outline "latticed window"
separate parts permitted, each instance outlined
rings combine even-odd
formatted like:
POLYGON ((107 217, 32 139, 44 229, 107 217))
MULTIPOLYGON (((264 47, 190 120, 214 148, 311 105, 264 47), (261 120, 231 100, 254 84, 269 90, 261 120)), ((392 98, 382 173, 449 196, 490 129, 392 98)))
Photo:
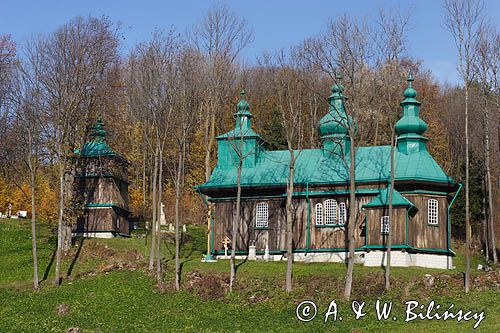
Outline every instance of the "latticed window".
POLYGON ((321 203, 317 203, 315 207, 315 211, 316 225, 323 225, 323 204, 321 203))
POLYGON ((389 232, 389 216, 382 216, 381 221, 381 234, 388 234, 389 232))
POLYGON ((331 199, 327 199, 326 201, 325 199, 325 225, 332 225, 337 223, 337 203, 335 200, 331 199))
POLYGON ((438 200, 434 199, 429 199, 428 202, 428 224, 437 225, 438 223, 438 200))
POLYGON ((346 205, 343 201, 342 203, 339 203, 339 224, 345 224, 346 220, 346 213, 347 215, 346 209, 346 205))
POLYGON ((268 226, 268 204, 264 202, 261 202, 257 204, 256 211, 256 227, 259 228, 267 228, 268 226))

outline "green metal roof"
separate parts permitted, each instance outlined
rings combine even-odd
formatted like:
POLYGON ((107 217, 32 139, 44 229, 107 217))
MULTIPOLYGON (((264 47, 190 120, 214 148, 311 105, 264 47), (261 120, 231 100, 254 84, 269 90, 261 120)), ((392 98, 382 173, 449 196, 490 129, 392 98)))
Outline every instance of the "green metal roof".
POLYGON ((106 141, 106 132, 103 121, 100 116, 95 125, 91 127, 91 134, 92 140, 85 143, 82 149, 75 152, 81 156, 79 157, 90 157, 113 156, 120 156, 112 150, 106 141))
MULTIPOLYGON (((350 157, 346 156, 346 163, 341 156, 330 153, 322 149, 307 149, 295 152, 298 156, 295 167, 295 175, 294 180, 296 184, 334 184, 347 183, 349 179, 348 165, 350 157)), ((288 173, 288 167, 290 156, 288 150, 278 151, 267 151, 263 150, 257 157, 256 167, 242 168, 241 186, 263 186, 278 185, 285 186, 288 173)), ((418 153, 406 154, 395 151, 396 181, 407 180, 417 180, 451 184, 456 184, 441 168, 426 150, 418 153)), ((358 147, 356 155, 356 183, 371 182, 388 182, 390 167, 389 159, 390 155, 390 146, 374 146, 370 147, 358 147)), ((234 162, 229 165, 217 165, 209 181, 199 187, 201 189, 207 188, 236 187, 237 168, 234 162)))
MULTIPOLYGON (((219 137, 219 159, 209 181, 199 186, 201 190, 206 189, 227 188, 236 187, 237 171, 236 162, 233 157, 238 155, 227 153, 233 149, 228 143, 223 142, 229 138, 242 138, 245 142, 245 161, 250 160, 242 170, 241 185, 245 187, 272 186, 285 186, 289 171, 290 154, 288 150, 278 151, 268 151, 258 146, 260 142, 254 138, 261 138, 251 127, 250 105, 244 99, 244 91, 242 91, 242 98, 237 108, 235 129, 219 137)), ((335 85, 331 96, 329 112, 320 122, 319 132, 324 146, 318 149, 307 149, 295 152, 296 160, 294 180, 295 184, 347 184, 349 180, 349 168, 350 158, 348 149, 336 149, 337 143, 329 142, 330 137, 349 139, 344 126, 348 118, 343 105, 345 98, 342 94, 343 85, 335 85), (347 155, 343 158, 342 153, 347 155)), ((454 187, 457 183, 446 174, 429 153, 426 146, 427 138, 421 136, 428 127, 419 117, 419 103, 415 98, 417 94, 412 85, 413 78, 411 73, 408 77, 409 85, 404 94, 403 107, 403 115, 396 125, 398 136, 397 148, 395 150, 395 181, 421 181, 437 183, 454 187)), ((356 148, 356 183, 370 183, 375 182, 388 183, 390 168, 390 146, 372 146, 356 148)))
POLYGON ((99 142, 92 140, 94 141, 87 142, 83 147, 80 153, 81 158, 82 157, 88 157, 109 156, 115 156, 116 154, 109 146, 106 142, 99 142))
MULTIPOLYGON (((387 207, 389 204, 389 193, 390 188, 388 187, 381 190, 378 196, 377 196, 371 201, 363 206, 364 208, 387 207)), ((401 206, 406 207, 414 207, 414 205, 407 199, 400 194, 397 190, 393 190, 392 205, 395 207, 401 206)))

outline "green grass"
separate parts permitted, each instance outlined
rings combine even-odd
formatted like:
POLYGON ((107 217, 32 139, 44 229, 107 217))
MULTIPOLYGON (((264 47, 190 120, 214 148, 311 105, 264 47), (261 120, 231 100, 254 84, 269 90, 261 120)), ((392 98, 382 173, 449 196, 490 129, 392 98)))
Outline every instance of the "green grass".
MULTIPOLYGON (((56 242, 51 231, 42 227, 39 232, 40 276, 50 266, 47 278, 36 293, 31 290, 32 265, 29 221, 21 220, 0 220, 0 332, 62 332, 71 327, 80 327, 85 332, 329 332, 378 332, 386 331, 407 332, 470 332, 474 322, 416 320, 409 323, 404 322, 404 301, 413 299, 425 303, 434 300, 446 308, 452 303, 458 308, 486 311, 485 318, 477 331, 492 332, 500 330, 500 324, 496 318, 500 310, 499 292, 494 282, 478 283, 468 296, 462 292, 460 271, 464 264, 461 255, 455 260, 456 270, 447 271, 419 268, 393 268, 393 288, 390 293, 383 292, 383 271, 379 268, 355 267, 354 299, 366 302, 367 315, 356 321, 348 303, 341 300, 345 266, 341 264, 321 263, 310 264, 294 263, 294 292, 288 295, 282 290, 286 262, 239 262, 236 292, 227 295, 224 291, 228 274, 229 262, 223 260, 210 264, 201 263, 200 258, 206 246, 206 235, 203 227, 191 227, 182 251, 183 272, 181 292, 175 292, 171 287, 173 280, 173 246, 171 238, 165 240, 162 250, 165 269, 164 284, 160 289, 144 269, 149 247, 142 238, 101 240, 89 239, 84 241, 79 254, 76 247, 63 262, 64 281, 61 287, 55 288, 52 283, 54 265, 49 266, 56 242), (318 306, 318 316, 312 322, 302 323, 294 316, 297 304, 306 299, 313 300, 318 306), (393 302, 393 313, 399 320, 378 321, 375 317, 374 304, 376 299, 393 302), (323 323, 324 315, 330 301, 337 300, 342 321, 323 323), (427 288, 422 283, 422 276, 429 273, 436 277, 435 287, 427 288), (56 309, 60 304, 68 304, 68 314, 58 315, 56 309), (119 269, 112 264, 134 262, 128 269, 119 269), (73 262, 71 274, 66 276, 73 262)), ((474 278, 480 279, 487 276, 473 269, 474 278)), ((483 260, 477 256, 473 258, 473 267, 483 260)))

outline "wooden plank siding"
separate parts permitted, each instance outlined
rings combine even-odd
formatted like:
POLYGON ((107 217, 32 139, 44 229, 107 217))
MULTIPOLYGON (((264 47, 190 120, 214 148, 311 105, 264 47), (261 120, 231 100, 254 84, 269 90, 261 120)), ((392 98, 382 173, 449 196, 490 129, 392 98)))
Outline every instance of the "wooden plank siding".
MULTIPOLYGON (((286 198, 271 198, 269 199, 245 199, 241 201, 241 221, 238 228, 237 251, 247 252, 250 245, 254 243, 257 250, 264 250, 267 243, 270 251, 286 251, 286 198), (264 230, 256 229, 255 224, 256 207, 259 202, 265 202, 269 204, 268 228, 264 230)), ((309 249, 340 248, 347 248, 347 237, 345 228, 339 227, 315 227, 315 205, 319 202, 323 202, 327 199, 335 199, 338 203, 345 202, 347 208, 346 219, 349 215, 348 196, 333 196, 315 197, 309 197, 310 205, 310 240, 309 249)), ((224 251, 223 242, 224 237, 232 238, 232 222, 236 209, 236 201, 215 201, 215 222, 214 247, 216 251, 224 251)), ((293 232, 293 242, 294 249, 305 249, 307 241, 308 206, 306 197, 293 198, 294 219, 293 232)), ((374 196, 358 196, 356 201, 358 209, 359 218, 355 234, 355 247, 359 248, 365 245, 364 228, 365 213, 361 210, 361 206, 371 201, 374 196)))
MULTIPOLYGON (((414 204, 416 209, 412 209, 408 215, 408 241, 406 237, 406 207, 394 207, 394 219, 392 223, 392 245, 406 245, 422 249, 447 249, 447 209, 448 201, 446 196, 418 194, 408 194, 404 196, 414 204), (434 226, 427 223, 429 198, 438 200, 438 225, 434 226)), ((268 244, 270 251, 286 251, 286 215, 285 198, 271 198, 269 199, 246 199, 241 201, 242 220, 238 228, 238 243, 237 250, 247 252, 249 246, 254 243, 257 250, 264 250, 268 244), (268 228, 264 230, 255 229, 255 217, 256 205, 260 202, 267 202, 269 206, 268 228)), ((348 219, 349 213, 348 196, 328 196, 320 197, 310 196, 310 238, 309 249, 347 248, 347 237, 345 228, 338 227, 316 226, 315 205, 328 199, 336 199, 337 205, 342 202, 346 203, 348 219)), ((374 195, 361 195, 356 197, 359 218, 355 234, 355 247, 359 248, 365 245, 365 232, 369 232, 366 245, 386 245, 387 236, 381 234, 381 217, 388 214, 388 207, 360 209, 363 205, 371 201, 374 195), (364 230, 367 225, 369 230, 364 230)), ((215 251, 223 251, 222 239, 226 236, 232 238, 232 227, 231 223, 237 204, 233 201, 217 201, 215 205, 215 251)), ((293 234, 294 238, 294 249, 305 249, 307 240, 307 217, 308 207, 306 198, 293 198, 294 216, 293 234)))
MULTIPOLYGON (((381 217, 389 215, 388 207, 382 207, 378 208, 374 208, 366 209, 368 229, 368 236, 367 245, 387 245, 387 235, 381 233, 381 217)), ((391 221, 392 239, 392 245, 406 245, 406 207, 394 207, 393 212, 393 220, 391 221)))
POLYGON ((416 248, 435 249, 447 250, 447 211, 448 201, 446 196, 431 195, 423 194, 408 194, 404 196, 413 203, 418 210, 414 216, 410 215, 409 222, 409 245, 416 248), (428 224, 428 199, 434 199, 438 200, 438 225, 436 226, 428 224))

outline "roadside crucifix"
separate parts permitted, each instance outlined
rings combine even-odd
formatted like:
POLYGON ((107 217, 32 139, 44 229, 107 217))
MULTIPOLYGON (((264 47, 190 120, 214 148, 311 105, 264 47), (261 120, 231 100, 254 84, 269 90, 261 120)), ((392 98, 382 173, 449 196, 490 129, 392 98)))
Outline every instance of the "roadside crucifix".
POLYGON ((224 255, 227 259, 228 255, 228 247, 230 243, 231 245, 231 241, 226 235, 223 240, 224 252, 225 254, 224 255))

